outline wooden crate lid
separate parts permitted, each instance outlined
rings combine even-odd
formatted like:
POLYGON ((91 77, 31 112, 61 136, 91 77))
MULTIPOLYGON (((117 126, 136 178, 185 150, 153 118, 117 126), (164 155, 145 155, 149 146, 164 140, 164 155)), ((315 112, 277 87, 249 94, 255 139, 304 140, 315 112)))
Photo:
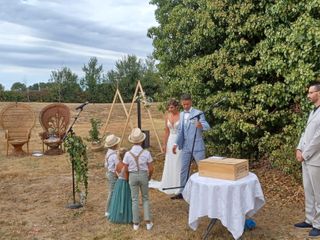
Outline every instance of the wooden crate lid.
POLYGON ((245 162, 248 162, 248 160, 246 159, 227 158, 222 159, 218 159, 206 158, 208 159, 201 160, 199 163, 199 164, 204 163, 210 163, 227 164, 234 164, 232 165, 245 162))

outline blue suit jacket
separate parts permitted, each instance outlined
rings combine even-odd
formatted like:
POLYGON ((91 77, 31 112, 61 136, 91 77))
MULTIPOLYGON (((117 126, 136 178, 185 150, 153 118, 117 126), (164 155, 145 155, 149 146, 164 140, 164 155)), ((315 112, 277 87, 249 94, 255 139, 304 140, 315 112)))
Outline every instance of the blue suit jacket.
POLYGON ((203 112, 197 109, 192 108, 186 123, 184 121, 184 112, 180 112, 180 124, 179 124, 177 137, 176 144, 177 144, 179 149, 190 152, 192 151, 192 147, 194 139, 195 131, 197 130, 195 141, 194 152, 203 151, 205 150, 205 146, 203 138, 203 131, 210 129, 210 127, 204 116, 203 112), (200 114, 199 119, 203 127, 202 129, 197 129, 195 126, 196 122, 199 118, 192 118, 197 115, 200 114))

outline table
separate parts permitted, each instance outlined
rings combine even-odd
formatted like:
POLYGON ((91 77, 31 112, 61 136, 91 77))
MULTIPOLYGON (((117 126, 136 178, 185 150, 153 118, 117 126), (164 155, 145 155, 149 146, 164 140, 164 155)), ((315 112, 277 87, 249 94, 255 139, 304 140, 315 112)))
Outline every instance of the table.
POLYGON ((259 181, 256 175, 250 172, 249 175, 236 181, 218 179, 199 176, 199 173, 194 173, 189 179, 182 193, 184 198, 189 204, 189 217, 188 222, 191 229, 196 230, 199 224, 199 217, 207 216, 214 220, 209 224, 213 225, 216 219, 219 219, 224 226, 230 231, 234 238, 237 239, 243 234, 246 216, 251 217, 264 205, 265 201, 262 189, 259 181))

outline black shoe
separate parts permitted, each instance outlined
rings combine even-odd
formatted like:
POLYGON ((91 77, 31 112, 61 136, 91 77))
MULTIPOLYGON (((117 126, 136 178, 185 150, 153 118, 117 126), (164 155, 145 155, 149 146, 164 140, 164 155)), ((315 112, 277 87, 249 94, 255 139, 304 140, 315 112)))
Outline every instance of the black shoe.
POLYGON ((296 227, 299 228, 312 228, 312 225, 305 222, 301 222, 293 225, 296 227))
POLYGON ((183 199, 183 195, 181 194, 182 193, 178 194, 170 198, 173 200, 179 199, 183 199))
POLYGON ((314 228, 313 227, 311 231, 310 229, 309 236, 309 237, 313 238, 320 237, 320 229, 314 228))

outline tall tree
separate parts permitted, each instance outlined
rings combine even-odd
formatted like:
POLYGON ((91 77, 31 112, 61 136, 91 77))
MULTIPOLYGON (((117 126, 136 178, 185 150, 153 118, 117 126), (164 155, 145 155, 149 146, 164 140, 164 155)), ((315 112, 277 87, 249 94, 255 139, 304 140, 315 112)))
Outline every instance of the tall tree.
POLYGON ((27 88, 25 84, 20 82, 17 82, 13 83, 11 87, 11 91, 15 91, 22 92, 26 91, 27 88))
POLYGON ((101 84, 98 85, 99 91, 98 89, 97 101, 103 103, 110 103, 114 100, 113 99, 115 92, 115 88, 114 84, 109 81, 106 77, 107 76, 104 76, 101 84))
POLYGON ((40 91, 40 83, 36 83, 28 87, 29 90, 38 91, 40 91))
POLYGON ((159 97, 160 93, 161 94, 164 87, 164 82, 160 75, 160 74, 156 66, 156 61, 153 56, 148 56, 145 60, 143 66, 143 75, 141 79, 141 82, 145 92, 147 93, 145 94, 154 100, 152 101, 158 101, 159 97))
POLYGON ((5 101, 5 88, 1 83, 0 86, 0 101, 5 101))
POLYGON ((82 87, 85 89, 87 96, 87 100, 91 101, 92 102, 98 102, 97 97, 99 94, 99 86, 102 82, 103 72, 103 66, 98 64, 98 60, 95 56, 89 59, 88 65, 84 65, 82 69, 85 74, 84 78, 80 82, 82 87))
POLYGON ((80 86, 78 82, 78 76, 74 73, 68 68, 66 67, 61 68, 63 69, 52 71, 51 74, 50 79, 49 81, 53 83, 53 86, 49 88, 49 90, 55 100, 61 102, 77 102, 81 101, 80 96, 81 98, 81 90, 80 86))
POLYGON ((107 76, 107 77, 111 83, 112 82, 115 86, 119 85, 118 86, 121 92, 126 93, 123 97, 125 102, 131 101, 135 90, 135 86, 136 86, 138 80, 141 80, 143 73, 142 61, 139 59, 134 55, 128 55, 115 63, 115 70, 108 71, 107 76))
POLYGON ((150 56, 144 61, 138 58, 134 55, 129 55, 116 62, 115 66, 115 70, 107 71, 107 77, 108 81, 112 83, 116 88, 117 84, 121 92, 126 93, 123 97, 124 97, 124 101, 128 102, 131 101, 136 87, 137 81, 140 80, 145 91, 147 96, 152 97, 158 92, 160 92, 161 86, 161 81, 160 76, 156 68, 155 64, 155 60, 150 56))
POLYGON ((300 131, 303 120, 300 111, 301 106, 304 110, 307 106, 304 94, 304 89, 307 83, 319 77, 319 57, 320 36, 319 21, 319 1, 309 1, 305 0, 297 1, 285 0, 281 1, 263 0, 226 1, 222 0, 151 0, 157 6, 156 17, 159 25, 150 29, 148 35, 152 38, 155 49, 154 56, 160 61, 159 65, 160 73, 167 82, 164 98, 180 95, 181 92, 186 91, 192 94, 196 104, 205 111, 214 128, 207 134, 209 154, 220 154, 257 159, 264 155, 285 161, 292 153, 287 149, 294 148, 295 140, 300 131), (217 109, 213 109, 212 104, 226 96, 228 100, 217 109))

